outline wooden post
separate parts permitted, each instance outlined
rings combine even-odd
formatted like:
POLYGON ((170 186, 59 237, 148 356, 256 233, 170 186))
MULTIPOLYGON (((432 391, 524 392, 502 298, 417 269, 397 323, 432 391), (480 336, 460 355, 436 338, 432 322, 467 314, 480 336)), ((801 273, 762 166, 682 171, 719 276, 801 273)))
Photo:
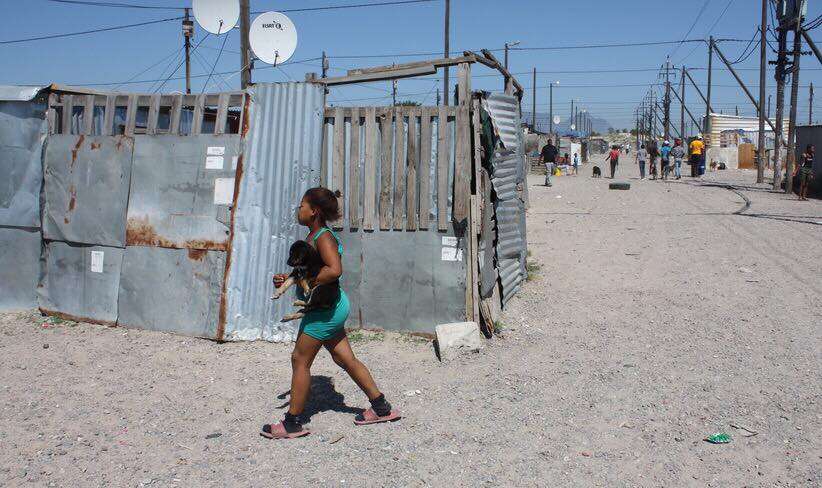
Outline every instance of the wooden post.
POLYGON ((170 120, 169 133, 172 135, 179 135, 180 131, 180 122, 182 113, 183 95, 175 95, 172 101, 172 105, 170 113, 170 120))
POLYGON ((403 112, 401 107, 395 107, 394 112, 395 121, 394 126, 394 170, 393 227, 394 230, 402 230, 404 226, 404 217, 405 209, 404 205, 406 185, 406 171, 407 167, 405 149, 405 144, 406 140, 405 133, 403 112))
POLYGON ((61 96, 63 109, 62 112, 62 134, 71 134, 72 129, 73 109, 73 96, 69 94, 64 94, 61 96))
POLYGON ((377 150, 377 130, 376 109, 373 107, 367 107, 365 115, 365 150, 363 208, 363 229, 370 231, 374 229, 375 210, 376 198, 376 174, 378 153, 377 150))
POLYGON ((392 206, 391 208, 391 185, 392 181, 391 176, 393 161, 392 139, 393 133, 392 127, 393 111, 387 110, 380 114, 381 142, 380 188, 379 208, 380 220, 380 230, 389 230, 391 227, 392 206))
POLYGON ((773 190, 778 192, 781 188, 781 171, 782 163, 781 154, 782 150, 781 146, 783 137, 784 127, 784 103, 785 75, 786 56, 787 34, 785 29, 780 28, 778 31, 778 51, 777 64, 775 73, 777 89, 776 93, 775 122, 775 137, 773 161, 773 190))
POLYGON ((757 164, 757 174, 756 183, 764 183, 765 153, 765 137, 764 130, 766 117, 765 110, 766 79, 767 61, 767 24, 768 0, 762 0, 761 11, 760 36, 760 59, 759 82, 758 139, 757 164))
POLYGON ((456 127, 457 131, 454 188, 454 199, 453 220, 458 223, 462 223, 469 217, 470 191, 470 178, 464 177, 469 173, 471 161, 470 149, 471 145, 470 138, 471 69, 469 63, 461 63, 458 68, 459 80, 458 89, 459 101, 456 118, 456 127))
POLYGON ((360 222, 360 170, 361 166, 360 147, 360 110, 357 108, 353 108, 351 113, 350 134, 349 178, 349 188, 348 195, 344 195, 345 199, 348 200, 349 216, 349 224, 351 229, 359 229, 361 225, 360 222))
MULTIPOLYGON (((161 95, 159 93, 151 94, 149 105, 149 110, 147 118, 146 134, 152 135, 156 134, 157 127, 158 123, 159 114, 160 100, 161 95)), ((216 132, 216 126, 215 128, 215 134, 216 132)))
POLYGON ((130 137, 134 135, 136 122, 136 115, 138 108, 138 95, 130 95, 128 97, 126 115, 126 124, 124 134, 125 135, 130 137))
POLYGON ((419 159, 418 149, 419 145, 417 137, 417 121, 418 111, 415 109, 409 112, 408 124, 407 151, 408 158, 406 182, 406 220, 407 218, 406 230, 417 230, 417 225, 418 202, 417 195, 417 167, 419 159))
POLYGON ((438 132, 437 155, 437 211, 438 231, 447 231, 448 193, 449 195, 448 179, 450 160, 450 135, 448 129, 448 110, 444 107, 440 107, 438 115, 438 132))
POLYGON ((797 20, 794 32, 793 67, 792 72, 791 103, 789 119, 788 150, 787 159, 785 192, 789 194, 793 193, 793 170, 795 166, 796 154, 796 130, 798 99, 798 95, 800 72, 801 46, 802 41, 801 30, 801 24, 797 20))
POLYGON ((429 225, 429 219, 430 205, 429 201, 431 191, 430 180, 432 135, 431 124, 432 113, 423 108, 420 125, 420 159, 418 176, 419 184, 419 220, 418 225, 420 229, 428 229, 429 225))
MULTIPOLYGON (((331 191, 343 193, 344 189, 345 174, 345 124, 343 108, 338 106, 335 111, 334 124, 333 151, 332 161, 333 165, 331 191)), ((344 195, 338 199, 338 204, 340 209, 344 209, 344 200, 348 196, 344 195)), ((331 224, 338 229, 343 226, 343 220, 341 219, 331 224)))
MULTIPOLYGON (((712 66, 714 42, 713 36, 710 36, 709 41, 709 51, 708 62, 706 100, 706 117, 704 123, 703 135, 706 151, 709 146, 713 145, 710 135, 711 131, 710 121, 711 105, 712 79, 712 66)), ((706 156, 703 153, 703 158, 706 156)))

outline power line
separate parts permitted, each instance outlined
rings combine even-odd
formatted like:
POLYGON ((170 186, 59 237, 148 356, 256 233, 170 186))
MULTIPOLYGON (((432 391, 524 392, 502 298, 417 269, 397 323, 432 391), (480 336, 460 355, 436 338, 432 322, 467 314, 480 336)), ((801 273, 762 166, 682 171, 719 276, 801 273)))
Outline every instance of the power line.
POLYGON ((103 2, 79 0, 45 0, 56 3, 88 6, 105 7, 126 8, 145 9, 168 10, 185 10, 186 7, 156 6, 125 3, 117 2, 103 2))
MULTIPOLYGON (((707 7, 711 0, 705 0, 696 17, 690 27, 686 33, 683 37, 683 41, 690 35, 699 20, 704 13, 707 7)), ((681 47, 682 43, 681 41, 668 56, 673 56, 676 51, 681 47)))
MULTIPOLYGON (((333 10, 355 8, 404 5, 410 4, 427 3, 433 2, 438 0, 396 0, 398 1, 393 1, 370 3, 355 4, 331 6, 311 7, 304 8, 286 9, 279 10, 279 12, 287 13, 292 12, 299 12, 318 11, 333 10)), ((257 14, 264 13, 264 11, 255 11, 251 14, 257 14)))
POLYGON ((131 24, 94 29, 90 30, 70 33, 41 36, 21 39, 0 41, 0 45, 10 44, 34 41, 61 38, 84 35, 88 34, 126 29, 178 20, 182 19, 184 17, 180 16, 176 17, 154 20, 131 24))

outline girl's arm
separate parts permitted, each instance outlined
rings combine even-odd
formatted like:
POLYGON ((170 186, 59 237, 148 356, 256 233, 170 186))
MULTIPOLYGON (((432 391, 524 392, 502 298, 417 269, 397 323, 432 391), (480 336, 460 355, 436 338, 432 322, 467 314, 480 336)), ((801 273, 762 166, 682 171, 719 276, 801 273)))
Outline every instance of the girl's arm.
POLYGON ((320 285, 329 284, 339 279, 342 274, 342 267, 340 253, 339 255, 337 242, 330 234, 326 232, 317 239, 316 243, 318 252, 322 258, 325 265, 320 271, 311 286, 314 287, 320 285))

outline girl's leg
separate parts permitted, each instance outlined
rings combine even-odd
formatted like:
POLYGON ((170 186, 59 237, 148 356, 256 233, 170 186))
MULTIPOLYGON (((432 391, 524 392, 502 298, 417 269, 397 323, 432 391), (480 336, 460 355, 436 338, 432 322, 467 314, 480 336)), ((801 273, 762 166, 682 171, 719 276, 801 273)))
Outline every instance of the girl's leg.
POLYGON ((373 400, 379 397, 381 394, 367 367, 356 358, 346 335, 342 333, 339 337, 325 342, 324 346, 330 353, 335 363, 347 372, 352 379, 361 389, 367 396, 369 400, 373 400))
POLYGON ((311 380, 310 373, 311 366, 322 344, 322 342, 301 332, 298 337, 291 356, 292 368, 292 377, 290 399, 290 404, 288 413, 292 415, 298 415, 303 412, 309 393, 311 380))

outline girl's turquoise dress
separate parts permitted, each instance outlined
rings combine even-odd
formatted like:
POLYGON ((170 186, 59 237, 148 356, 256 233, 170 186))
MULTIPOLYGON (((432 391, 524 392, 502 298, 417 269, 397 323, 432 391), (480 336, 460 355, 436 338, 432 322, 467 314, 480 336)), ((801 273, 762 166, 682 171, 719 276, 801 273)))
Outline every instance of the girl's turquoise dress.
MULTIPOLYGON (((340 294, 336 304, 332 308, 312 311, 308 312, 302 319, 300 325, 300 332, 320 341, 324 341, 332 339, 338 336, 344 329, 344 325, 350 313, 350 303, 348 298, 344 291, 340 287, 340 294)), ((313 239, 314 246, 316 241, 323 233, 327 232, 332 235, 338 244, 338 252, 342 258, 343 248, 339 237, 331 230, 327 228, 321 228, 315 235, 313 239)), ((297 294, 300 301, 306 298, 301 288, 297 287, 297 294)))

